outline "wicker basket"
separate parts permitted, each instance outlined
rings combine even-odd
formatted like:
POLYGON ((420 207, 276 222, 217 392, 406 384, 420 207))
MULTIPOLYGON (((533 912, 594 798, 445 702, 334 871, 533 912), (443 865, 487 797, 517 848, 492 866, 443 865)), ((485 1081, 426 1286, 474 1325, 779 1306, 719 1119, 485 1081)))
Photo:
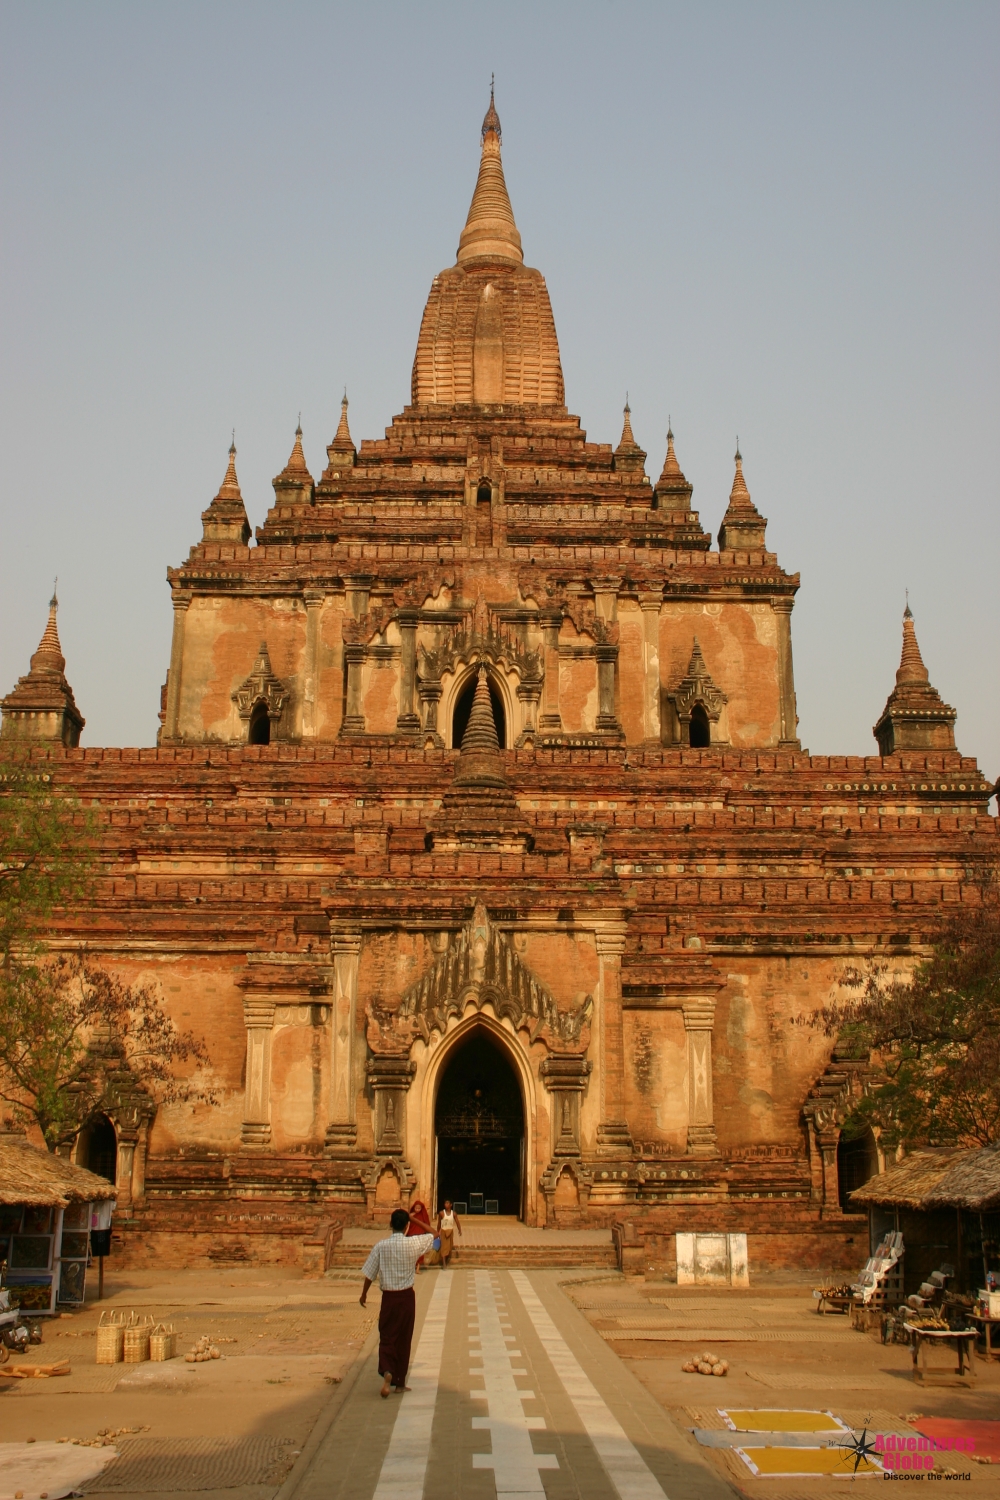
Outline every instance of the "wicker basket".
POLYGON ((175 1358, 175 1342, 176 1336, 172 1326, 157 1324, 150 1333, 149 1342, 149 1359, 154 1362, 164 1362, 175 1358))
POLYGON ((96 1364, 113 1364, 123 1361, 125 1325, 125 1314, 113 1311, 102 1311, 96 1337, 96 1364))
POLYGON ((150 1360, 150 1337, 152 1325, 152 1318, 147 1316, 141 1320, 136 1319, 134 1314, 124 1332, 124 1363, 139 1363, 150 1360))

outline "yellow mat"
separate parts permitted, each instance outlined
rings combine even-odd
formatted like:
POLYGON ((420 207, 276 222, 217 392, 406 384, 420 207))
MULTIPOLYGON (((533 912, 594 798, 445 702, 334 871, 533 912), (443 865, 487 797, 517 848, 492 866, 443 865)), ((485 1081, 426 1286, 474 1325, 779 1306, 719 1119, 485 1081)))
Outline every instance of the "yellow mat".
POLYGON ((761 1477, 780 1476, 828 1476, 849 1478, 855 1475, 880 1475, 882 1471, 879 1465, 867 1459, 862 1459, 855 1469, 855 1456, 852 1451, 834 1447, 820 1448, 754 1447, 735 1449, 754 1475, 761 1477))
POLYGON ((728 1410, 718 1409, 726 1424, 734 1431, 769 1433, 803 1432, 830 1433, 847 1431, 846 1425, 829 1411, 774 1409, 728 1410))

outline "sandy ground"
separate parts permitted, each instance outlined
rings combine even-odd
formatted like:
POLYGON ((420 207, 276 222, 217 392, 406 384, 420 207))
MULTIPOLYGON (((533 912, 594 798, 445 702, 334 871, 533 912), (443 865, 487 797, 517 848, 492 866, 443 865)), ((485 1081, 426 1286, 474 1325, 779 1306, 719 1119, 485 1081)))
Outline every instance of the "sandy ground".
MULTIPOLYGON (((146 1500, 195 1490, 203 1500, 272 1500, 287 1480, 286 1495, 307 1475, 318 1436, 333 1423, 363 1365, 378 1312, 377 1288, 364 1312, 358 1305, 359 1275, 342 1271, 314 1280, 280 1270, 108 1273, 103 1307, 132 1310, 175 1325, 181 1352, 208 1334, 225 1357, 213 1362, 98 1366, 95 1357, 98 1306, 47 1323, 44 1344, 25 1356, 25 1363, 69 1357, 73 1371, 67 1378, 0 1382, 0 1500, 22 1491, 24 1500, 35 1500, 45 1486, 16 1479, 21 1458, 40 1473, 46 1451, 57 1468, 74 1439, 94 1444, 102 1433, 120 1460, 75 1486, 94 1498, 138 1494, 146 1500)), ((809 1283, 737 1290, 680 1288, 607 1274, 566 1271, 556 1277, 571 1304, 682 1430, 723 1428, 719 1407, 830 1409, 850 1426, 913 1434, 915 1415, 1000 1420, 1000 1364, 978 1360, 975 1386, 914 1384, 908 1347, 883 1345, 871 1335, 851 1331, 846 1317, 817 1317, 809 1283), (681 1373, 688 1356, 708 1347, 730 1361, 725 1380, 681 1373)), ((785 1500, 825 1500, 844 1494, 845 1480, 756 1478, 731 1451, 697 1448, 736 1493, 785 1500)), ((934 1477, 921 1484, 959 1483, 962 1493, 1000 1496, 1000 1465, 984 1466, 959 1455, 939 1456, 934 1477)), ((82 1459, 109 1456, 108 1450, 75 1449, 82 1459)), ((52 1500, 73 1488, 69 1481, 46 1490, 52 1500)))
MULTIPOLYGON (((43 1344, 10 1364, 70 1359, 71 1375, 52 1379, 4 1380, 0 1384, 0 1438, 3 1444, 90 1441, 110 1432, 117 1452, 145 1459, 162 1468, 169 1492, 182 1487, 166 1458, 184 1456, 231 1499, 272 1495, 292 1466, 320 1413, 352 1366, 378 1316, 379 1298, 374 1288, 365 1311, 358 1306, 360 1276, 340 1274, 312 1280, 286 1271, 209 1270, 107 1274, 104 1301, 72 1315, 46 1321, 43 1344), (187 1364, 181 1357, 166 1363, 96 1365, 96 1335, 101 1309, 134 1310, 175 1326, 182 1355, 201 1335, 209 1335, 224 1357, 207 1363, 187 1364)), ((14 1455, 10 1448, 0 1451, 0 1498, 16 1491, 4 1481, 4 1459, 14 1455)), ((134 1477, 147 1495, 144 1464, 134 1477)), ((99 1478, 88 1485, 87 1493, 104 1494, 99 1478)))
MULTIPOLYGON (((624 1279, 570 1282, 567 1277, 563 1289, 660 1404, 685 1428, 724 1428, 719 1408, 782 1408, 831 1410, 853 1428, 867 1425, 875 1431, 915 1433, 914 1416, 1000 1420, 1000 1364, 976 1359, 976 1384, 970 1388, 944 1374, 942 1384, 916 1385, 908 1346, 883 1345, 875 1335, 852 1331, 846 1316, 817 1316, 811 1293, 813 1282, 762 1289, 691 1289, 624 1279), (681 1367, 695 1352, 714 1351, 730 1363, 725 1379, 684 1373, 681 1367)), ((825 1500, 845 1493, 845 1479, 755 1478, 740 1458, 720 1450, 713 1458, 738 1491, 765 1500, 825 1500)), ((961 1493, 1000 1496, 1000 1465, 988 1466, 954 1454, 937 1456, 935 1477, 916 1481, 926 1486, 959 1485, 961 1493)), ((874 1478, 857 1482, 869 1488, 891 1482, 874 1478)))

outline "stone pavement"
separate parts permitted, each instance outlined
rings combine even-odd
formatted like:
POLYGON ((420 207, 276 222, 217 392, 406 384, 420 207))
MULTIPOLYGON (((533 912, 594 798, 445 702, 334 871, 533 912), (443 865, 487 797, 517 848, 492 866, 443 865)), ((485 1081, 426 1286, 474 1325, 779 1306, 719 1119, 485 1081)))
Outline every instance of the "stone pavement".
POLYGON ((733 1489, 610 1350, 560 1288, 556 1272, 482 1269, 428 1273, 417 1282, 418 1313, 409 1393, 380 1400, 376 1348, 372 1346, 329 1426, 321 1423, 282 1492, 282 1500, 486 1500, 520 1496, 547 1496, 549 1500, 680 1500, 731 1500, 733 1489))

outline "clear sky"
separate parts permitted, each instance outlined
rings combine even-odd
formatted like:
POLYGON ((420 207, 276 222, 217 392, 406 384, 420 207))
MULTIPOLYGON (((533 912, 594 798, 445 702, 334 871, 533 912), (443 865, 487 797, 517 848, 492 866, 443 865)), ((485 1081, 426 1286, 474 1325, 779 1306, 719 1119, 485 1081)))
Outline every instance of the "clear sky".
POLYGON ((201 535, 200 514, 219 487, 234 426, 240 479, 252 525, 262 522, 301 410, 309 466, 319 473, 347 383, 353 438, 378 435, 405 403, 421 312, 434 273, 452 263, 476 178, 481 121, 495 69, 506 176, 527 259, 548 278, 570 406, 595 440, 618 442, 625 390, 653 478, 662 466, 668 413, 703 522, 715 534, 726 505, 737 433, 749 486, 783 567, 802 574, 792 630, 802 743, 816 753, 875 754, 872 731, 897 669, 906 587, 932 682, 958 711, 957 744, 995 778, 1000 769, 997 417, 1000 410, 1000 7, 994 3, 482 4, 42 3, 0 4, 0 538, 0 692, 24 672, 44 626, 53 575, 59 574, 60 633, 88 744, 153 744, 173 615, 164 574, 201 535))

